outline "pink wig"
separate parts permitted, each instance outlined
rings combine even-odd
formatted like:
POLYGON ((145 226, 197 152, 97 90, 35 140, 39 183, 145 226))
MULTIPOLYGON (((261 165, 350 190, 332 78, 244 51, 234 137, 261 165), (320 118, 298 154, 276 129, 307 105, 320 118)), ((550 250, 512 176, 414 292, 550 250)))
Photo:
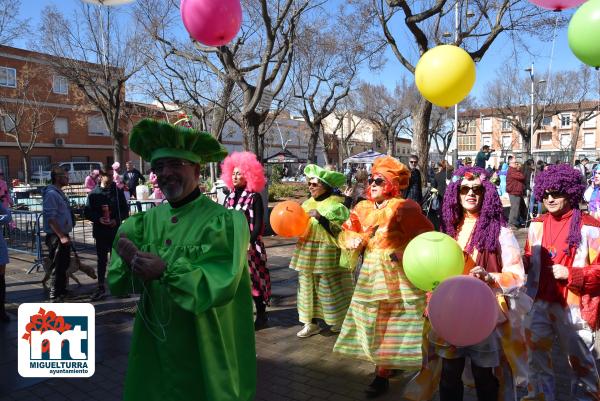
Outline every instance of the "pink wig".
POLYGON ((222 174, 221 175, 221 180, 223 180, 230 190, 234 189, 232 178, 233 171, 236 167, 239 168, 247 182, 246 186, 246 190, 250 192, 261 192, 264 188, 266 182, 263 167, 257 159, 256 154, 249 152, 235 152, 225 158, 221 165, 222 174))

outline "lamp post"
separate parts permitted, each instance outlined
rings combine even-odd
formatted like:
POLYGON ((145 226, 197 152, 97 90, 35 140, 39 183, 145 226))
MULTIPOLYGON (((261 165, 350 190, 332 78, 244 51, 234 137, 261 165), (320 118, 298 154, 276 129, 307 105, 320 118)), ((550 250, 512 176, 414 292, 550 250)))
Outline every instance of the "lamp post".
MULTIPOLYGON (((531 67, 525 69, 525 71, 529 72, 531 84, 530 95, 531 102, 530 107, 530 145, 533 140, 534 132, 534 104, 535 88, 534 64, 532 61, 531 67)), ((547 82, 544 80, 541 80, 537 83, 540 84, 547 82)))
MULTIPOLYGON (((454 7, 455 24, 454 37, 454 42, 458 47, 459 25, 460 20, 459 17, 459 4, 458 0, 457 0, 454 7)), ((454 107, 454 135, 453 137, 456 142, 456 150, 458 147, 458 106, 458 102, 454 107)), ((473 12, 467 11, 465 16, 468 18, 472 17, 475 15, 473 12)), ((453 35, 449 32, 445 32, 441 35, 444 37, 450 37, 453 35)), ((456 160, 452 161, 456 163, 456 160)))

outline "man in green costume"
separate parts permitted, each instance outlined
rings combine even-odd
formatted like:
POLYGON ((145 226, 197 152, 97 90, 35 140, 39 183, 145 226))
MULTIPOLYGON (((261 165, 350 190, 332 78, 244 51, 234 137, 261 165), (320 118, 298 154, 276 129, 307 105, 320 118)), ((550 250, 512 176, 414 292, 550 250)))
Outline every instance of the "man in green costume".
POLYGON ((254 399, 256 384, 256 358, 250 278, 246 264, 249 233, 246 217, 239 212, 226 209, 199 193, 198 184, 201 163, 221 161, 226 155, 224 148, 209 134, 152 120, 143 120, 133 128, 130 138, 130 148, 150 162, 157 176, 158 184, 168 202, 143 213, 135 214, 124 222, 118 233, 108 275, 109 288, 114 295, 137 292, 141 293, 134 329, 124 392, 124 400, 164 400, 249 401, 254 399))

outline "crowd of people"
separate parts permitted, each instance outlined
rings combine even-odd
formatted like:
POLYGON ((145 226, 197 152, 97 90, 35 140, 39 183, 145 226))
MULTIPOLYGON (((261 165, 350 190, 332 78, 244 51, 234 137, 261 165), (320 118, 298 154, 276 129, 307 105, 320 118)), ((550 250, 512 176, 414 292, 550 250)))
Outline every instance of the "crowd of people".
MULTIPOLYGON (((389 391, 389 379, 396 374, 410 379, 399 396, 414 400, 428 400, 438 390, 442 401, 462 401, 466 379, 474 383, 478 400, 516 400, 519 385, 528 388, 524 400, 555 400, 551 350, 556 337, 572 368, 571 396, 573 400, 600 400, 599 379, 595 358, 594 335, 600 323, 600 167, 583 160, 575 165, 518 162, 513 156, 496 169, 487 165, 494 149, 484 146, 473 162, 466 159, 454 167, 442 160, 423 176, 418 168, 419 157, 411 155, 407 166, 391 156, 380 156, 370 167, 343 174, 328 166, 307 165, 302 169, 309 197, 302 205, 308 217, 307 227, 298 239, 289 266, 298 273, 297 308, 301 328, 296 334, 300 342, 325 330, 338 335, 332 352, 373 363, 373 379, 364 392, 373 399, 389 391), (464 273, 484 282, 496 296, 499 317, 494 331, 482 342, 468 346, 450 345, 429 323, 427 308, 430 293, 416 287, 405 274, 402 259, 405 248, 418 235, 436 229, 452 237, 464 252, 464 273), (527 242, 521 248, 514 231, 527 226, 527 242), (508 198, 510 212, 506 217, 502 198, 508 198)), ((91 172, 85 185, 89 190, 84 216, 92 222, 97 252, 98 285, 92 296, 93 302, 106 296, 106 282, 113 296, 140 293, 124 392, 125 400, 165 397, 172 399, 253 400, 256 383, 255 332, 269 326, 271 283, 265 244, 266 208, 261 194, 267 181, 262 164, 250 151, 230 154, 208 134, 193 129, 145 119, 134 127, 130 137, 130 148, 153 166, 150 180, 166 203, 129 216, 128 200, 145 177, 128 162, 121 176, 118 163, 104 170, 91 172), (209 162, 221 162, 221 178, 230 190, 221 206, 203 195, 199 188, 200 165, 209 162)), ((68 183, 68 173, 56 167, 43 194, 45 242, 54 270, 50 299, 59 303, 68 299, 66 276, 72 249, 70 234, 75 223, 64 188, 68 183)), ((6 245, 0 235, 0 323, 9 319, 4 309, 6 245)), ((0 224, 10 223, 10 210, 0 204, 0 224)))

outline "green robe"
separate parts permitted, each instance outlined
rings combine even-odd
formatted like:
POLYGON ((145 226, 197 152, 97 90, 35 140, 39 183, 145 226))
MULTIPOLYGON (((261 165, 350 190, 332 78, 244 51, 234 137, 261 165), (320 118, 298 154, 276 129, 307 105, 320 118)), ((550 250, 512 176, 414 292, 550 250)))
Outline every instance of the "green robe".
POLYGON ((177 209, 165 203, 144 213, 139 213, 127 219, 121 227, 117 239, 122 232, 143 251, 159 255, 168 266, 160 279, 143 283, 130 273, 129 268, 113 249, 108 277, 111 294, 118 295, 138 292, 142 293, 135 321, 124 391, 124 400, 197 401, 240 401, 253 400, 256 386, 256 356, 250 279, 247 266, 247 251, 249 240, 248 224, 243 214, 233 210, 228 210, 202 195, 195 200, 177 209))

